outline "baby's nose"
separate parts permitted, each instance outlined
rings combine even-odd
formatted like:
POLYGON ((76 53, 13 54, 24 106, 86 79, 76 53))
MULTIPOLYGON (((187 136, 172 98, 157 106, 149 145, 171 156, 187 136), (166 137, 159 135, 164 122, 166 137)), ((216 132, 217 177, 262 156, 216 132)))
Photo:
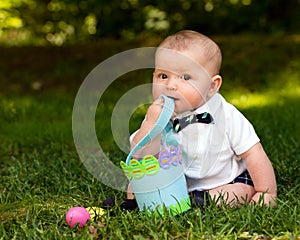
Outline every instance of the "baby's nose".
POLYGON ((166 86, 168 90, 177 90, 178 79, 177 81, 176 77, 172 77, 170 78, 169 78, 166 86))

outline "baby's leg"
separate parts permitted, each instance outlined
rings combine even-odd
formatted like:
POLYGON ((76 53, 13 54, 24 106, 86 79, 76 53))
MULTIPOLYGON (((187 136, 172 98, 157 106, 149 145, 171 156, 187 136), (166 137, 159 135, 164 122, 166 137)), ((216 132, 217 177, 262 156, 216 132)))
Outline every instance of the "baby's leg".
POLYGON ((127 189, 127 199, 134 199, 135 198, 133 192, 133 190, 130 183, 129 182, 127 189))
POLYGON ((245 203, 245 201, 250 202, 252 198, 255 193, 255 190, 253 186, 242 183, 236 183, 232 184, 228 184, 209 190, 209 193, 212 199, 214 199, 219 204, 223 202, 230 205, 236 206, 245 203))

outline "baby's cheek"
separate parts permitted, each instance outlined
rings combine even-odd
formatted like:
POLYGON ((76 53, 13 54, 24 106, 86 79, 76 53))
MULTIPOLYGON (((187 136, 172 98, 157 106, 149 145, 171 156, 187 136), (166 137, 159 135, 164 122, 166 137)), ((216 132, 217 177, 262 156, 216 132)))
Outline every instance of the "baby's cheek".
POLYGON ((181 93, 183 97, 184 101, 185 99, 186 104, 193 105, 201 99, 201 94, 197 91, 194 90, 196 89, 182 89, 181 93))
POLYGON ((191 97, 189 100, 189 104, 194 108, 200 106, 198 105, 202 105, 203 99, 202 101, 202 97, 191 97))
POLYGON ((157 99, 162 93, 162 87, 158 85, 153 85, 152 90, 152 94, 154 99, 157 99))

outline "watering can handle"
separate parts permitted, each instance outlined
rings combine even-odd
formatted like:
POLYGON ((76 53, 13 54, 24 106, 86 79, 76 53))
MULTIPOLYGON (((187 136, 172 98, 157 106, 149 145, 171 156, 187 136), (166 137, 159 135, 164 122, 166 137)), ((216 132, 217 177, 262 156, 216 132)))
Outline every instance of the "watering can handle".
POLYGON ((164 103, 162 111, 158 119, 153 127, 135 146, 131 151, 127 157, 126 162, 127 166, 128 165, 132 157, 138 150, 144 146, 150 141, 153 139, 164 130, 168 123, 171 118, 175 108, 174 99, 168 97, 164 95, 161 95, 160 98, 164 98, 164 103))

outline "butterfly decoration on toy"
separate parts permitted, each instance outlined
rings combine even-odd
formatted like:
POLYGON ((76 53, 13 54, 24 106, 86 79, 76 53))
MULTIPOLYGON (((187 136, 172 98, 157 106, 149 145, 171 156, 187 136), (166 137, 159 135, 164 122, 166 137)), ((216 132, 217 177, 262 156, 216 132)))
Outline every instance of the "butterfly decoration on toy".
POLYGON ((142 160, 132 159, 130 160, 129 165, 122 161, 120 164, 127 178, 130 180, 133 178, 139 179, 143 177, 145 174, 150 176, 154 175, 161 169, 169 169, 172 165, 175 166, 182 163, 182 149, 180 145, 177 146, 169 146, 161 149, 158 159, 152 155, 148 155, 144 156, 142 160))

